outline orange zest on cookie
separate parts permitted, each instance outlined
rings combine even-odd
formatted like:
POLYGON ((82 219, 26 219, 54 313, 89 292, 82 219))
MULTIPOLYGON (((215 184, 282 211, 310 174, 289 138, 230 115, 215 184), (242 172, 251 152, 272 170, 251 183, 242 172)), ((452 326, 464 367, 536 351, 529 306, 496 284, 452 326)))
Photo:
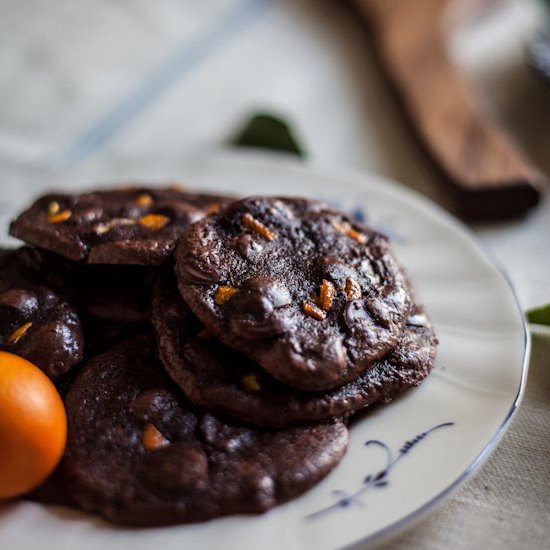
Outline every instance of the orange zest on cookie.
POLYGON ((261 222, 253 217, 251 214, 247 213, 242 216, 241 220, 243 224, 247 227, 260 235, 269 241, 277 240, 277 234, 271 230, 261 222))
POLYGON ((154 202, 153 198, 148 194, 145 193, 138 195, 135 200, 135 204, 142 207, 146 207, 151 206, 154 202))
POLYGON ((18 343, 26 334, 31 327, 33 323, 31 322, 27 322, 15 330, 9 337, 7 341, 8 345, 14 345, 18 343))
POLYGON ((345 291, 348 301, 356 299, 361 298, 362 292, 360 285, 354 280, 349 277, 346 281, 345 291))
POLYGON ((357 242, 363 244, 367 242, 367 236, 353 228, 349 222, 345 221, 339 222, 335 220, 331 220, 331 223, 336 230, 342 234, 347 236, 351 238, 357 242))
POLYGON ((233 297, 239 290, 228 285, 221 285, 217 290, 215 295, 214 300, 217 305, 222 305, 233 297))
POLYGON ((60 209, 60 205, 57 201, 53 201, 49 203, 47 208, 47 212, 49 216, 52 216, 59 213, 60 209))
POLYGON ((142 437, 142 443, 145 449, 151 451, 166 447, 171 444, 153 424, 150 423, 145 426, 142 437))
POLYGON ((323 280, 320 289, 319 299, 318 300, 317 305, 325 312, 330 310, 334 297, 335 292, 335 288, 333 283, 324 279, 323 280))
POLYGON ((154 231, 160 230, 166 226, 170 221, 169 217, 159 214, 149 214, 139 218, 138 223, 143 226, 154 231))
POLYGON ((304 301, 303 304, 303 310, 305 314, 317 320, 321 321, 326 318, 326 313, 320 308, 316 305, 310 302, 304 301))
POLYGON ((51 224, 55 224, 64 222, 71 218, 72 214, 73 213, 69 210, 64 210, 64 211, 54 214, 49 215, 47 219, 47 221, 51 224))

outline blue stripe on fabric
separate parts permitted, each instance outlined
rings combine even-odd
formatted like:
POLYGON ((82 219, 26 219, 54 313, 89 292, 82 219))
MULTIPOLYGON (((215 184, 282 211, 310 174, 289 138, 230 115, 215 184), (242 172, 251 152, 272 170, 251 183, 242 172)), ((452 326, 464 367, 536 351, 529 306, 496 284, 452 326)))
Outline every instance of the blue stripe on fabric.
POLYGON ((64 164, 78 161, 95 152, 108 142, 121 128, 165 91, 175 82, 187 74, 251 22, 265 12, 277 0, 243 0, 236 8, 222 16, 208 29, 179 45, 166 61, 151 72, 137 89, 131 92, 74 141, 66 150, 54 158, 55 164, 64 164))

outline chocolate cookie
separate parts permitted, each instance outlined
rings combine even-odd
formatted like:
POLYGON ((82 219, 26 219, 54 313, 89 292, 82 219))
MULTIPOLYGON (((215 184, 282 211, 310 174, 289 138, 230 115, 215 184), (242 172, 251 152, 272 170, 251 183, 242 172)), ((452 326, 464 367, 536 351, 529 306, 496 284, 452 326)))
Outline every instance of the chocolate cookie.
POLYGON ((204 194, 194 194, 175 189, 129 188, 121 190, 99 191, 77 195, 53 194, 43 196, 17 218, 10 226, 10 234, 32 244, 56 253, 72 260, 94 264, 127 264, 160 265, 171 255, 181 232, 187 225, 202 218, 206 213, 230 202, 229 198, 204 194))
POLYGON ((149 320, 152 286, 158 274, 158 268, 136 265, 83 265, 42 249, 25 248, 29 268, 36 277, 55 290, 69 296, 82 315, 96 321, 111 324, 123 325, 143 323, 149 320))
POLYGON ((262 512, 307 490, 329 472, 344 455, 348 438, 347 430, 341 421, 303 428, 263 432, 235 424, 196 409, 186 402, 164 373, 151 337, 141 335, 90 361, 83 369, 67 396, 68 445, 61 467, 63 482, 79 506, 114 521, 143 526, 200 521, 227 514, 262 512))
POLYGON ((397 347, 356 379, 336 389, 321 393, 294 390, 277 381, 247 357, 227 347, 208 332, 179 296, 174 281, 167 277, 158 282, 154 291, 152 318, 156 329, 160 355, 168 372, 192 402, 210 409, 225 413, 251 424, 278 428, 312 422, 325 421, 357 411, 379 401, 389 401, 397 394, 412 386, 419 384, 432 370, 437 341, 428 320, 419 306, 414 306, 397 347))
POLYGON ((81 318, 85 339, 84 359, 89 359, 108 350, 117 344, 150 329, 150 324, 145 322, 141 323, 127 324, 98 320, 84 314, 81 318))
POLYGON ((280 381, 299 389, 324 390, 336 387, 356 378, 369 366, 397 344, 407 317, 410 303, 405 276, 394 258, 387 238, 320 203, 303 199, 252 197, 235 203, 189 227, 180 241, 176 255, 176 269, 181 293, 192 310, 214 334, 229 346, 251 357, 280 381))
POLYGON ((75 299, 80 309, 89 317, 101 322, 124 325, 143 323, 150 319, 150 306, 153 282, 158 274, 155 268, 131 265, 89 265, 83 266, 73 263, 72 279, 76 294, 75 299))
POLYGON ((59 478, 58 470, 56 470, 42 484, 24 497, 27 500, 49 505, 72 507, 77 507, 70 497, 69 493, 59 478))
POLYGON ((21 356, 35 364, 45 372, 50 378, 54 379, 66 372, 83 358, 83 339, 80 319, 74 307, 64 296, 41 283, 30 266, 33 260, 31 250, 23 248, 16 250, 0 250, 0 350, 7 351, 21 356))

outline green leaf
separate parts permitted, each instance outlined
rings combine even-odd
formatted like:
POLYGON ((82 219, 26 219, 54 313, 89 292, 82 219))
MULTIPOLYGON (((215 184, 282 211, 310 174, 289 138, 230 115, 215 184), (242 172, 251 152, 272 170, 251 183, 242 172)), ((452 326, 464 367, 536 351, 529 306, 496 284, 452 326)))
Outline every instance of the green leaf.
POLYGON ((304 157, 305 153, 295 137, 292 128, 286 121, 279 117, 269 113, 256 113, 248 120, 238 134, 232 141, 233 144, 239 146, 261 148, 285 152, 293 154, 299 157, 304 157))
POLYGON ((527 318, 530 323, 550 326, 550 303, 542 306, 532 309, 526 312, 527 318))

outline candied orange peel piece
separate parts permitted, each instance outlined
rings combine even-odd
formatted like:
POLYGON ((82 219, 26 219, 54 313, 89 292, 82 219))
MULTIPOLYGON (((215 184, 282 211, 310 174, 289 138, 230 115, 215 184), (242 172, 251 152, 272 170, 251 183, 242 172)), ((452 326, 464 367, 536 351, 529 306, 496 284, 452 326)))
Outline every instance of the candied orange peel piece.
POLYGON ((148 214, 138 219, 139 224, 151 230, 156 231, 160 230, 166 226, 170 222, 170 218, 166 216, 159 214, 148 214))
POLYGON ((69 210, 64 210, 55 214, 48 215, 47 221, 51 224, 55 224, 64 222, 71 218, 72 214, 73 213, 69 210))
POLYGON ((261 386, 259 380, 255 374, 248 374, 243 376, 241 380, 244 388, 248 391, 257 391, 261 390, 261 386))
POLYGON ((221 305, 225 303, 233 297, 239 290, 228 285, 221 285, 217 290, 215 295, 214 300, 217 305, 221 305))
POLYGON ((7 341, 8 345, 14 345, 18 343, 24 337, 31 327, 33 323, 31 322, 27 322, 15 330, 13 332, 9 337, 7 341))
POLYGON ((207 214, 212 214, 217 213, 220 209, 221 207, 219 203, 211 203, 207 208, 207 214))
POLYGON ((277 240, 278 235, 272 231, 260 221, 256 219, 249 213, 244 213, 241 218, 242 223, 247 227, 260 235, 269 241, 277 240))
POLYGON ((317 303, 317 304, 324 312, 329 311, 332 305, 334 297, 335 292, 335 288, 333 283, 325 279, 323 279, 320 289, 319 297, 317 303))
POLYGON ((321 321, 326 318, 326 312, 316 305, 305 300, 302 305, 304 313, 309 316, 317 320, 321 321))
POLYGON ((143 432, 142 439, 142 444, 146 450, 153 451, 170 445, 170 441, 164 437, 160 431, 151 423, 148 423, 145 427, 143 432))
POLYGON ((348 301, 356 299, 361 298, 362 292, 360 285, 353 278, 348 278, 346 281, 345 293, 347 297, 348 301))
POLYGON ((345 221, 340 222, 335 220, 331 220, 331 223, 336 230, 342 234, 347 236, 351 238, 357 242, 363 244, 367 242, 367 236, 355 229, 353 227, 349 222, 345 221))
POLYGON ((147 207, 151 206, 154 202, 154 200, 152 196, 146 193, 142 193, 135 198, 134 203, 139 206, 143 207, 147 207))
POLYGON ((59 202, 55 201, 51 201, 48 205, 47 210, 48 215, 51 216, 58 214, 61 208, 59 202))

